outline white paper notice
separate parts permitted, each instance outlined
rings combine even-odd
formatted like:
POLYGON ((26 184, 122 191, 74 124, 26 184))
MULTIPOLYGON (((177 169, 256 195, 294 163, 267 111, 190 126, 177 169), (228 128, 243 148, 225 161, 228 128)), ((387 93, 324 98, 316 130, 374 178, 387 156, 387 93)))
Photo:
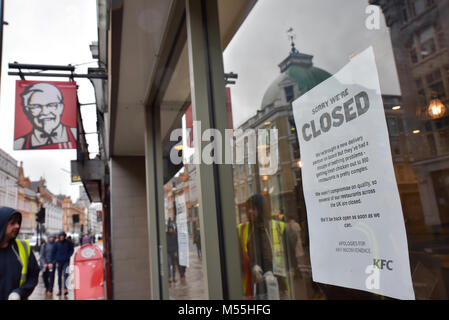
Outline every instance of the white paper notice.
POLYGON ((177 216, 176 220, 177 224, 178 248, 179 258, 179 265, 184 266, 189 266, 189 242, 187 220, 187 213, 184 194, 180 195, 181 196, 176 196, 175 200, 176 204, 177 216))
POLYGON ((168 200, 165 196, 164 199, 164 211, 165 225, 169 224, 168 223, 169 218, 168 205, 168 200))
POLYGON ((371 47, 357 56, 340 71, 293 102, 293 111, 300 144, 303 186, 307 210, 310 239, 310 249, 313 281, 361 290, 400 299, 415 299, 411 278, 406 233, 401 205, 394 171, 384 110, 373 49, 371 47))

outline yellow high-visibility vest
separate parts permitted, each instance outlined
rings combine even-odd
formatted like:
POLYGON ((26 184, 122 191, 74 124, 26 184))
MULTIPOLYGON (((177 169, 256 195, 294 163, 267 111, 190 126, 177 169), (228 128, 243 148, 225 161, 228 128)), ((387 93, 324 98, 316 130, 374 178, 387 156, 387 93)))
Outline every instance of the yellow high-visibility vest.
POLYGON ((26 240, 21 240, 15 239, 19 251, 20 261, 22 265, 21 276, 19 284, 19 287, 23 286, 27 279, 28 265, 30 253, 30 245, 28 241, 26 240))
POLYGON ((273 248, 272 246, 273 252, 272 251, 273 259, 273 274, 285 277, 287 276, 286 270, 287 268, 285 261, 285 256, 284 245, 282 236, 284 232, 285 228, 285 223, 281 221, 271 220, 272 234, 273 248), (280 231, 280 234, 277 232, 280 231))
MULTIPOLYGON (((283 244, 282 236, 284 232, 285 228, 285 223, 281 221, 271 220, 272 237, 273 245, 273 253, 272 251, 273 259, 273 268, 274 274, 280 275, 285 277, 286 276, 285 272, 286 268, 285 261, 285 254, 283 244), (280 235, 278 232, 278 227, 280 230, 280 235)), ((238 225, 238 234, 240 242, 241 242, 242 250, 245 256, 244 258, 248 259, 247 255, 248 253, 248 240, 249 234, 250 222, 246 222, 238 225)), ((242 280, 242 286, 245 296, 247 292, 248 280, 248 276, 246 272, 242 280)))
POLYGON ((250 223, 248 222, 243 224, 243 223, 238 225, 238 230, 239 238, 241 239, 243 251, 247 253, 248 251, 247 245, 249 233, 249 229, 250 223), (243 235, 243 239, 242 236, 242 229, 244 226, 243 235))

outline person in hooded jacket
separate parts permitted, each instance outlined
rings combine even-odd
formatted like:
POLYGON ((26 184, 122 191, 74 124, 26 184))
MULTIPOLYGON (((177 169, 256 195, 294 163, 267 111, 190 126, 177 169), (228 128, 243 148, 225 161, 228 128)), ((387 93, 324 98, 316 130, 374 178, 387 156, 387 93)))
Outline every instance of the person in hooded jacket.
POLYGON ((43 272, 42 276, 44 281, 45 290, 45 294, 50 297, 53 295, 54 278, 56 264, 54 260, 50 260, 53 248, 56 244, 54 235, 50 235, 49 240, 41 245, 40 254, 40 262, 43 272))
POLYGON ((39 267, 33 252, 30 248, 29 243, 16 239, 21 227, 22 215, 17 211, 11 208, 5 207, 0 207, 0 300, 26 300, 31 294, 38 283, 39 271, 39 267))
POLYGON ((74 251, 73 243, 67 239, 65 232, 60 232, 58 236, 58 241, 52 250, 51 257, 51 261, 56 261, 58 274, 57 276, 58 280, 58 284, 59 290, 56 296, 60 296, 62 291, 62 279, 64 282, 64 295, 68 294, 67 286, 66 282, 68 277, 67 269, 70 263, 70 259, 74 251))
POLYGON ((247 221, 238 225, 238 233, 240 245, 241 265, 244 276, 242 280, 242 288, 245 296, 251 299, 287 299, 289 295, 289 289, 287 276, 289 271, 288 250, 287 233, 289 232, 285 227, 285 222, 274 219, 271 214, 271 202, 268 195, 259 193, 251 196, 246 202, 246 207, 247 221), (276 290, 270 290, 270 288, 276 288, 276 290), (274 278, 274 283, 270 280, 274 278))
POLYGON ((167 248, 168 270, 168 276, 169 276, 168 280, 171 284, 171 282, 176 282, 175 276, 177 263, 178 261, 178 244, 177 231, 176 233, 175 228, 174 224, 169 224, 167 230, 166 234, 167 248))

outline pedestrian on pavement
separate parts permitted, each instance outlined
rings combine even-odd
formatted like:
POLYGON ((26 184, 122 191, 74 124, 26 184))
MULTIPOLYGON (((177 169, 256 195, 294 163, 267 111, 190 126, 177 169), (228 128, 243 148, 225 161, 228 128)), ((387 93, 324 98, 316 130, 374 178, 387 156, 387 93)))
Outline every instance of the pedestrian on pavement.
POLYGON ((287 299, 289 294, 289 289, 287 277, 289 273, 287 255, 287 231, 285 227, 285 222, 274 219, 271 215, 271 209, 269 196, 258 193, 252 196, 246 201, 246 207, 247 221, 239 224, 238 229, 242 267, 244 278, 242 283, 245 296, 255 299, 287 299))
POLYGON ((52 251, 54 246, 56 245, 55 240, 55 236, 50 235, 47 242, 43 243, 40 250, 40 263, 43 273, 42 275, 44 283, 45 289, 45 294, 50 297, 52 297, 53 293, 54 280, 56 264, 56 261, 52 260, 52 251))
POLYGON ((196 244, 197 249, 197 253, 199 258, 201 259, 202 255, 201 246, 201 241, 200 230, 199 226, 197 227, 196 228, 194 234, 194 239, 193 239, 195 246, 196 244))
POLYGON ((176 278, 175 276, 178 258, 177 256, 178 254, 178 243, 177 234, 175 231, 174 224, 167 225, 168 226, 166 235, 168 260, 168 279, 169 283, 174 282, 176 282, 176 278))
POLYGON ((186 279, 185 273, 186 273, 187 266, 186 266, 179 264, 179 251, 178 249, 178 253, 177 260, 178 268, 180 276, 181 283, 185 283, 186 279))
MULTIPOLYGON (((71 243, 72 243, 73 246, 75 246, 75 244, 76 244, 72 238, 72 236, 70 235, 68 236, 66 236, 66 240, 71 243)), ((76 239, 75 240, 76 242, 76 239)))
POLYGON ((86 234, 82 239, 82 245, 89 244, 93 243, 92 242, 92 237, 88 234, 86 234))
POLYGON ((169 217, 167 224, 169 227, 170 225, 173 226, 175 232, 177 231, 176 228, 177 228, 175 219, 173 217, 169 217))
POLYGON ((5 207, 0 207, 0 300, 26 300, 31 294, 38 283, 39 271, 39 267, 33 252, 31 251, 29 241, 16 239, 20 230, 22 218, 21 214, 17 211, 11 208, 5 207))
POLYGON ((66 282, 68 277, 67 269, 70 263, 70 259, 74 251, 73 243, 70 240, 66 239, 66 233, 62 231, 58 236, 58 241, 54 247, 53 246, 51 257, 51 261, 56 261, 57 268, 58 274, 57 276, 58 280, 58 284, 59 290, 57 296, 60 296, 62 293, 62 287, 64 287, 64 295, 68 294, 67 286, 66 282), (62 285, 62 279, 65 282, 62 285))

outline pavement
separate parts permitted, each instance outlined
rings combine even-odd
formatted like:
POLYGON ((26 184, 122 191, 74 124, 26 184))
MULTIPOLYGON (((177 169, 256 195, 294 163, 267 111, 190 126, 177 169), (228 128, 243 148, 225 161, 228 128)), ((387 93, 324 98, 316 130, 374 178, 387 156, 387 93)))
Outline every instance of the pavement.
MULTIPOLYGON (((169 300, 204 300, 208 299, 206 294, 202 262, 197 253, 196 245, 193 244, 192 239, 189 240, 189 267, 187 267, 185 275, 185 281, 181 281, 178 271, 176 274, 176 282, 169 284, 169 300)), ((42 276, 42 270, 39 276, 39 280, 38 284, 28 299, 29 300, 74 300, 74 294, 73 290, 69 289, 69 294, 66 296, 55 296, 58 290, 57 277, 57 272, 55 275, 55 280, 53 294, 52 298, 45 295, 45 289, 42 276)), ((35 252, 36 259, 39 261, 39 254, 35 252)), ((71 265, 73 265, 74 254, 71 259, 71 265)), ((76 252, 79 247, 75 247, 75 252, 76 252)))
POLYGON ((58 290, 58 286, 56 276, 55 277, 55 283, 54 288, 53 297, 47 297, 45 294, 45 288, 43 282, 42 275, 42 271, 41 274, 39 278, 39 282, 37 286, 34 290, 33 292, 28 299, 29 300, 74 300, 74 297, 73 290, 68 290, 69 292, 70 293, 66 296, 62 295, 58 297, 56 294, 58 290))
MULTIPOLYGON (((62 295, 57 297, 58 290, 57 271, 55 273, 55 280, 53 292, 53 296, 51 297, 46 296, 45 292, 45 288, 42 275, 43 272, 41 270, 39 277, 39 281, 33 292, 29 297, 28 300, 74 300, 74 290, 69 288, 68 291, 69 292, 67 296, 62 295)), ((74 253, 71 258, 70 262, 70 266, 73 266, 74 258, 75 254, 80 247, 78 246, 74 248, 74 253)), ((34 252, 37 261, 39 261, 39 252, 34 252)), ((103 249, 103 246, 100 242, 95 244, 101 249, 103 249)), ((73 280, 68 282, 73 284, 73 280)))
MULTIPOLYGON (((39 277, 39 281, 33 292, 29 297, 28 300, 74 300, 74 294, 73 290, 69 289, 68 292, 70 293, 66 296, 65 297, 63 293, 61 296, 57 296, 58 291, 57 270, 55 273, 53 296, 49 297, 45 295, 45 288, 42 275, 43 272, 41 270, 39 277)), ((38 252, 34 252, 37 261, 39 261, 39 254, 38 252)), ((73 264, 74 255, 73 254, 70 263, 70 265, 74 265, 73 264)), ((75 253, 79 247, 76 247, 74 251, 75 253)))

